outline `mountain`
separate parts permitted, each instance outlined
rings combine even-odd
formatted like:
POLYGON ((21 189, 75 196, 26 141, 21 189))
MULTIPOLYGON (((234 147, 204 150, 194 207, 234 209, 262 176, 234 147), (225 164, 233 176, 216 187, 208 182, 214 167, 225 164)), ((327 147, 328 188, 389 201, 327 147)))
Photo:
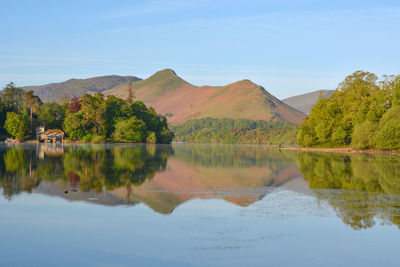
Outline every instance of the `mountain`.
POLYGON ((129 188, 129 194, 126 186, 114 189, 110 193, 122 199, 129 195, 129 199, 134 203, 144 203, 155 211, 162 214, 171 214, 175 208, 185 202, 195 198, 221 198, 236 205, 243 206, 247 206, 261 199, 269 192, 268 188, 280 186, 300 176, 296 163, 274 171, 268 166, 254 166, 246 168, 234 167, 228 168, 220 166, 198 166, 194 167, 177 158, 172 158, 168 160, 168 167, 165 171, 157 172, 152 179, 147 179, 139 186, 129 188), (254 190, 247 190, 250 188, 254 190))
MULTIPOLYGON (((132 84, 135 97, 153 108, 159 113, 166 115, 170 123, 177 125, 189 120, 209 117, 214 118, 226 118, 237 119, 241 118, 253 120, 276 121, 287 121, 295 123, 300 123, 305 114, 304 114, 282 102, 270 94, 262 87, 253 83, 249 80, 243 80, 224 86, 195 86, 185 81, 177 75, 173 70, 166 69, 156 73, 147 79, 135 82, 132 84)), ((121 98, 126 99, 128 94, 128 83, 118 85, 114 88, 103 92, 106 95, 114 95, 121 98)))
POLYGON ((45 102, 58 101, 67 94, 71 98, 75 96, 79 97, 86 93, 97 92, 102 92, 109 89, 113 88, 119 84, 133 82, 141 80, 141 79, 134 76, 124 76, 110 75, 108 76, 104 76, 96 77, 85 79, 71 79, 64 82, 57 83, 53 83, 40 86, 27 86, 22 88, 25 90, 33 90, 35 95, 39 96, 41 100, 45 102))
POLYGON ((312 107, 313 106, 317 103, 320 95, 324 98, 327 97, 335 91, 336 90, 319 90, 313 92, 299 95, 284 99, 283 102, 292 107, 306 114, 308 114, 312 107))

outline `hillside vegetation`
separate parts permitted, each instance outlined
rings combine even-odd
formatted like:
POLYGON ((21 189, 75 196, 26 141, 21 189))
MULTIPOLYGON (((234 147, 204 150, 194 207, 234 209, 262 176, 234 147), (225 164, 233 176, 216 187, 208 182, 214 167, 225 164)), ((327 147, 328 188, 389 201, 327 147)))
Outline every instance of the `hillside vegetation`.
POLYGON ((358 71, 348 76, 328 98, 321 98, 318 102, 312 109, 309 116, 304 121, 300 128, 298 136, 298 143, 303 146, 349 146, 361 149, 400 149, 400 76, 384 76, 380 81, 374 73, 358 71))
POLYGON ((184 125, 178 126, 173 126, 171 128, 175 135, 175 141, 181 141, 197 143, 231 143, 254 144, 296 144, 297 125, 285 122, 275 122, 255 121, 243 119, 239 119, 235 120, 231 119, 219 119, 205 118, 186 122, 184 125))

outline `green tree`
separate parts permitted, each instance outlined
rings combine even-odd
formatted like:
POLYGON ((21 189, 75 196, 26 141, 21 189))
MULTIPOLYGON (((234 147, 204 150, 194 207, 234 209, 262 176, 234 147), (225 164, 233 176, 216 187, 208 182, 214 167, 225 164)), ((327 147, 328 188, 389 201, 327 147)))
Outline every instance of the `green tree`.
POLYGON ((85 119, 88 120, 93 127, 90 132, 96 133, 100 135, 104 135, 106 130, 105 127, 105 110, 104 97, 101 93, 97 93, 93 96, 86 94, 82 96, 80 100, 81 104, 81 110, 85 115, 85 119))
POLYGON ((29 137, 29 120, 27 116, 26 115, 22 115, 14 112, 8 112, 7 114, 7 118, 5 122, 5 126, 4 126, 8 133, 19 140, 24 140, 29 137))
POLYGON ((392 105, 395 106, 400 106, 400 76, 397 76, 394 83, 393 88, 393 98, 392 105))
POLYGON ((377 149, 395 149, 400 150, 400 105, 395 105, 386 112, 380 121, 377 133, 375 139, 377 149))
POLYGON ((34 111, 36 114, 39 110, 41 103, 41 101, 39 97, 32 94, 34 93, 33 90, 28 91, 24 92, 24 107, 29 109, 30 113, 30 123, 31 131, 33 131, 33 115, 34 111))
POLYGON ((86 119, 84 111, 80 111, 76 113, 72 113, 68 114, 64 122, 64 127, 65 131, 70 137, 74 139, 78 139, 83 137, 88 134, 88 133, 92 127, 91 122, 86 119))
POLYGON ((51 129, 62 129, 64 120, 66 115, 66 109, 61 105, 56 102, 53 102, 49 103, 45 103, 40 106, 39 111, 39 119, 41 123, 42 124, 46 126, 46 128, 51 129))
POLYGON ((5 106, 8 111, 21 112, 23 107, 24 99, 24 91, 22 88, 16 87, 14 83, 12 82, 11 82, 5 86, 0 94, 1 99, 5 106))
POLYGON ((373 146, 373 141, 366 143, 365 137, 361 136, 365 133, 370 139, 373 135, 373 124, 377 124, 390 106, 394 83, 394 77, 389 78, 385 77, 383 81, 378 81, 378 77, 373 73, 361 71, 358 71, 346 77, 344 81, 339 84, 336 91, 329 96, 329 98, 320 99, 315 106, 311 109, 310 114, 304 121, 300 127, 298 138, 299 145, 304 146, 312 146, 316 145, 329 146, 333 146, 352 145, 356 147, 369 147, 373 146), (357 138, 353 142, 352 138, 357 138), (363 122, 370 121, 367 123, 363 122))
POLYGON ((367 120, 362 123, 356 125, 353 132, 351 145, 356 148, 361 149, 365 149, 374 148, 375 146, 375 142, 374 138, 377 126, 373 121, 367 120))
POLYGON ((155 132, 150 132, 150 134, 148 135, 146 139, 146 143, 148 143, 152 144, 157 143, 157 140, 155 132))
POLYGON ((129 119, 121 120, 115 123, 115 130, 113 134, 113 138, 117 141, 134 142, 139 143, 144 141, 145 135, 144 136, 145 130, 145 124, 142 120, 138 119, 134 116, 129 119))

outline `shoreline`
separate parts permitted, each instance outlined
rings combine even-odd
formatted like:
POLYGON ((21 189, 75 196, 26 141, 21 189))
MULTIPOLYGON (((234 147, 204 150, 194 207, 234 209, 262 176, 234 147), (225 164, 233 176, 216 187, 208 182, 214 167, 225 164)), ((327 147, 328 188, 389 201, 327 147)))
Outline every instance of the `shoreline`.
POLYGON ((399 154, 400 152, 400 151, 394 150, 386 150, 372 149, 368 149, 362 150, 364 149, 345 148, 321 148, 301 147, 283 147, 282 150, 292 150, 306 152, 325 152, 342 153, 357 154, 355 153, 362 154, 367 154, 365 153, 374 154, 399 154))

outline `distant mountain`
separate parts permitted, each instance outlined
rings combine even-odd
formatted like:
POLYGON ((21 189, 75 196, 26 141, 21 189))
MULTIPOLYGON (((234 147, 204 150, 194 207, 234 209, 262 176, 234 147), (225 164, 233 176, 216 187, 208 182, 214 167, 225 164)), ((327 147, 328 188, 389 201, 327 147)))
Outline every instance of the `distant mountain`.
POLYGON ((282 100, 283 102, 292 107, 306 114, 308 114, 312 107, 313 106, 317 103, 320 95, 324 98, 327 97, 335 91, 336 90, 319 90, 313 92, 295 96, 282 100))
POLYGON ((79 97, 86 93, 101 92, 113 88, 119 84, 133 82, 141 80, 141 79, 134 76, 124 76, 110 75, 108 76, 104 76, 96 77, 85 79, 71 79, 64 82, 57 83, 53 83, 40 86, 27 86, 22 88, 25 90, 33 90, 35 95, 39 96, 43 102, 59 101, 63 96, 67 95, 71 98, 75 96, 79 97))
MULTIPOLYGON (((213 118, 226 118, 237 119, 241 118, 254 120, 275 121, 287 121, 295 123, 300 123, 305 114, 304 114, 282 102, 270 94, 262 87, 247 80, 243 80, 224 86, 195 86, 185 81, 177 75, 173 70, 166 69, 156 73, 147 79, 133 83, 133 90, 137 99, 141 100, 147 105, 154 107, 157 112, 166 115, 170 123, 175 125, 183 123, 188 120, 210 117, 213 118)), ((114 95, 121 98, 126 99, 128 94, 128 83, 117 85, 115 88, 102 92, 106 95, 114 95)))

